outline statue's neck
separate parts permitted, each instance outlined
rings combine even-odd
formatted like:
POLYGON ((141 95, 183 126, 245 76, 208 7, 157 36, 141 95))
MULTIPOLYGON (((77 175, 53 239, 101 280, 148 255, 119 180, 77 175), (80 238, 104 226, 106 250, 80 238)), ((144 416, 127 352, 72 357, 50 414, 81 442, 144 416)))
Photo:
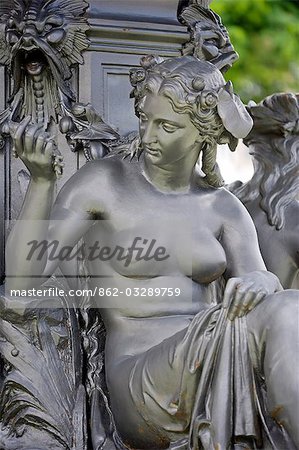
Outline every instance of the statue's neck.
POLYGON ((144 176, 155 188, 163 192, 187 192, 190 188, 192 183, 196 161, 194 161, 190 158, 186 158, 175 162, 163 165, 155 164, 145 155, 144 156, 142 162, 144 176))

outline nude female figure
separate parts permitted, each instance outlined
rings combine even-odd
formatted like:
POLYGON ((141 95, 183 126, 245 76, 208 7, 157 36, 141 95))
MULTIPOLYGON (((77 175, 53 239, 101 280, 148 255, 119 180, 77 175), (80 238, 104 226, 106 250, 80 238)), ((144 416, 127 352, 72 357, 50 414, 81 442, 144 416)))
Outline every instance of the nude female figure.
POLYGON ((126 444, 136 449, 189 448, 230 448, 264 446, 263 437, 274 446, 277 441, 299 446, 297 428, 298 390, 297 378, 292 366, 298 346, 298 305, 295 291, 276 292, 282 290, 277 277, 266 270, 260 253, 253 223, 245 208, 233 195, 221 187, 222 181, 216 163, 217 143, 232 142, 248 133, 250 126, 245 109, 214 65, 186 56, 157 64, 145 61, 143 73, 133 80, 137 114, 140 120, 140 161, 126 162, 115 156, 88 163, 65 184, 52 208, 55 186, 55 175, 52 164, 55 145, 41 129, 24 120, 13 136, 15 149, 31 173, 31 180, 20 217, 9 237, 7 257, 8 273, 17 275, 7 280, 8 288, 25 288, 33 285, 29 274, 42 274, 46 277, 53 273, 58 261, 36 260, 26 261, 27 243, 33 240, 57 239, 61 247, 76 244, 81 237, 90 245, 105 234, 126 246, 129 236, 151 236, 164 245, 170 257, 145 268, 144 264, 135 260, 127 267, 116 261, 87 261, 91 288, 96 287, 101 274, 101 286, 118 288, 119 292, 138 287, 146 289, 147 297, 121 295, 116 298, 98 296, 95 301, 101 312, 107 332, 105 352, 107 381, 112 409, 118 430, 126 444), (163 287, 180 288, 180 296, 151 296, 149 290, 163 287), (216 298, 212 286, 222 278, 226 283, 224 294, 216 298), (50 229, 41 221, 51 217, 54 221, 50 229), (184 245, 178 245, 177 235, 182 237, 184 245), (202 174, 196 164, 201 159, 202 174), (266 402, 261 396, 266 392, 266 402), (100 227, 104 218, 105 228, 100 227))

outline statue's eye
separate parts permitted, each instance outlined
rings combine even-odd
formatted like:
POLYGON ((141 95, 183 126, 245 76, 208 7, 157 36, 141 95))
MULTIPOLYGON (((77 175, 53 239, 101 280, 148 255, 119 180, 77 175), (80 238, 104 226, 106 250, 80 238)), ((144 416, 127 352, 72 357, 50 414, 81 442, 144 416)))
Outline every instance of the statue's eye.
POLYGON ((44 30, 46 32, 48 32, 52 30, 53 26, 52 24, 48 23, 46 25, 45 23, 44 30))
POLYGON ((162 122, 161 125, 164 131, 166 131, 168 133, 173 133, 178 130, 178 127, 175 125, 171 124, 167 122, 162 122))
POLYGON ((219 42, 220 41, 216 38, 212 38, 214 39, 208 39, 207 42, 208 44, 213 45, 217 45, 219 42))
POLYGON ((16 25, 13 19, 9 19, 8 23, 8 27, 11 29, 15 29, 16 27, 16 25))
POLYGON ((19 41, 20 35, 16 30, 8 30, 6 36, 6 42, 7 40, 8 44, 13 45, 17 43, 19 41))
POLYGON ((53 28, 55 29, 50 30, 47 35, 46 38, 49 43, 54 44, 58 44, 64 39, 65 35, 65 31, 62 29, 57 29, 53 28))
POLYGON ((140 112, 139 112, 139 117, 140 121, 145 122, 149 119, 147 117, 144 113, 140 112))
POLYGON ((22 32, 23 28, 23 26, 22 28, 23 22, 20 23, 16 22, 15 21, 12 17, 8 22, 7 25, 7 31, 10 32, 17 33, 22 32))
POLYGON ((63 18, 59 15, 50 15, 50 16, 46 18, 43 30, 45 33, 50 32, 53 28, 55 31, 58 27, 62 27, 62 26, 64 22, 63 18))

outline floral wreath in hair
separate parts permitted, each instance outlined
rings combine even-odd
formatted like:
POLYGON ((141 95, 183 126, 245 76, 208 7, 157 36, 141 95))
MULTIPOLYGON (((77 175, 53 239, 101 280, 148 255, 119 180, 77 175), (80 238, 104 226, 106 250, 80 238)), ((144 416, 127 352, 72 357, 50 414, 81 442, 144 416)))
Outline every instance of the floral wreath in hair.
MULTIPOLYGON (((233 86, 230 80, 222 87, 218 91, 209 89, 205 89, 205 84, 201 77, 195 77, 192 83, 193 90, 198 91, 198 95, 190 94, 187 98, 187 102, 191 104, 196 102, 201 111, 208 111, 216 107, 225 129, 228 132, 222 143, 227 143, 232 151, 235 151, 239 139, 246 137, 252 128, 254 122, 239 97, 233 91, 233 86)), ((141 67, 130 69, 130 81, 133 88, 130 97, 135 99, 135 106, 138 98, 138 85, 146 79, 147 72, 156 65, 163 62, 164 59, 157 56, 149 55, 142 58, 140 62, 141 67)))

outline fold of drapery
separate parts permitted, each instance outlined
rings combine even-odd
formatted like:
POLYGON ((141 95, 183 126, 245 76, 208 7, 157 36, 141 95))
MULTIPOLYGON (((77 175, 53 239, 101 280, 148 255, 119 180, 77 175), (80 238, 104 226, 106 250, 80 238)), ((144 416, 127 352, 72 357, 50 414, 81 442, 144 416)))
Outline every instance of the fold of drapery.
MULTIPOLYGON (((190 431, 190 449, 197 450, 226 449, 236 441, 246 439, 247 446, 251 440, 259 441, 260 435, 258 420, 258 412, 254 395, 255 386, 247 339, 246 318, 238 318, 233 321, 227 320, 227 310, 221 309, 214 329, 212 338, 206 350, 204 367, 201 376, 194 405, 190 431)), ((251 446, 246 448, 255 448, 251 446)))
POLYGON ((287 433, 271 418, 266 409, 266 392, 255 374, 250 356, 247 328, 246 317, 236 318, 233 322, 227 319, 227 310, 220 309, 211 340, 206 350, 204 368, 200 379, 194 404, 187 450, 221 450, 246 448, 246 450, 266 449, 280 450, 284 449, 296 450, 287 433))

